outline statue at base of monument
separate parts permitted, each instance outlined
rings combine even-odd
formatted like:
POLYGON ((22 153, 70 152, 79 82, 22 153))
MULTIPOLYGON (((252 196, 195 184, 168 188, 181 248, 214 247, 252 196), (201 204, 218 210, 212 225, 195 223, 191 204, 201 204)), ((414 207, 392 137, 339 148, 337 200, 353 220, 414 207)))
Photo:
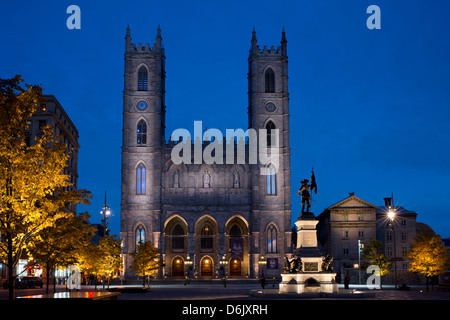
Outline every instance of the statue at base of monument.
POLYGON ((322 266, 322 271, 331 272, 333 271, 331 266, 333 259, 334 258, 329 255, 323 257, 322 266))
POLYGON ((302 271, 302 267, 301 258, 297 257, 299 256, 295 256, 291 259, 285 257, 285 263, 284 272, 289 273, 297 273, 302 271))

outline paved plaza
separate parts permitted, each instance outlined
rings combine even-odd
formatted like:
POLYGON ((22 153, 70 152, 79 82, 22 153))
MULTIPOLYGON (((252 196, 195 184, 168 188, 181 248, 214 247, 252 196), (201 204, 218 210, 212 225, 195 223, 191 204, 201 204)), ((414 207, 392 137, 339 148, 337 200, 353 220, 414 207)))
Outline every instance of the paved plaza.
MULTIPOLYGON (((425 286, 411 286, 410 290, 404 291, 396 289, 391 285, 384 285, 382 290, 368 290, 366 286, 362 285, 350 285, 350 289, 356 291, 355 296, 331 297, 324 298, 304 295, 277 296, 273 294, 265 294, 253 295, 252 292, 269 293, 277 292, 278 288, 278 284, 269 283, 263 291, 259 282, 239 283, 235 283, 228 281, 225 288, 222 282, 204 282, 198 283, 192 282, 185 284, 181 280, 180 282, 157 284, 151 284, 148 291, 139 293, 131 292, 122 293, 117 300, 283 300, 287 299, 336 300, 345 300, 349 299, 356 300, 450 300, 450 291, 441 291, 436 288, 429 288, 429 292, 426 292, 425 286), (356 294, 359 292, 366 293, 371 293, 366 296, 356 294)), ((45 287, 42 289, 16 289, 16 297, 43 294, 45 293, 45 287)), ((97 286, 97 290, 93 285, 86 285, 81 287, 81 291, 107 291, 101 285, 97 286)), ((0 289, 0 300, 8 300, 8 290, 4 289, 0 289)), ((56 291, 59 292, 67 290, 65 286, 57 286, 56 291)), ((125 286, 120 287, 135 288, 142 287, 137 285, 131 285, 125 286)), ((343 285, 339 285, 340 292, 343 292, 343 285)), ((119 286, 115 285, 109 287, 112 289, 119 286)), ((53 287, 50 287, 50 293, 53 293, 53 287)))

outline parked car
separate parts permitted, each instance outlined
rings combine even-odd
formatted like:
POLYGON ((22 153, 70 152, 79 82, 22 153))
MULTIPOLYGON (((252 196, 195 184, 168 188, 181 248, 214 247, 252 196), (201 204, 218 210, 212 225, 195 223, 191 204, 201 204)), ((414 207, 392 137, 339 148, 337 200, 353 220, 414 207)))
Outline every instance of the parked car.
POLYGON ((33 276, 29 276, 22 278, 22 281, 26 283, 28 288, 33 288, 38 287, 42 288, 43 286, 43 282, 41 278, 33 276))
MULTIPOLYGON (((20 289, 26 289, 28 286, 27 282, 22 281, 20 278, 15 278, 14 283, 15 281, 15 288, 20 289)), ((9 280, 5 280, 3 283, 3 288, 5 289, 9 288, 9 280)))

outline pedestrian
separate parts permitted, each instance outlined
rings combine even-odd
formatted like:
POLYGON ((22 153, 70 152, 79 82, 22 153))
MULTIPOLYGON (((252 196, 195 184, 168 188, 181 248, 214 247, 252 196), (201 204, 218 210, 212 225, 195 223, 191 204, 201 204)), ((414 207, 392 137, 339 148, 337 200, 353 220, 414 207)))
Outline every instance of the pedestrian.
POLYGON ((344 287, 345 289, 349 289, 350 276, 349 278, 348 274, 347 273, 344 279, 344 287))
POLYGON ((265 289, 266 281, 264 274, 261 279, 261 283, 262 289, 265 289))

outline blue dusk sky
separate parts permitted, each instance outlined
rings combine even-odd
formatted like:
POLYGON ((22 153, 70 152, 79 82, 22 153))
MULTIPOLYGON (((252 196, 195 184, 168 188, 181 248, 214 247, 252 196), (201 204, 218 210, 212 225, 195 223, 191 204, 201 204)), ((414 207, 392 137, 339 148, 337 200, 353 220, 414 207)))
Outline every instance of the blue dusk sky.
POLYGON ((42 85, 45 94, 54 94, 79 130, 79 188, 89 189, 94 195, 91 206, 79 206, 79 211, 89 211, 92 223, 98 223, 106 189, 113 214, 109 222, 113 234, 120 234, 120 206, 124 41, 126 26, 130 24, 132 43, 154 44, 157 26, 161 27, 166 56, 166 140, 176 128, 185 128, 193 132, 194 121, 199 120, 208 128, 228 129, 247 128, 247 72, 251 33, 254 26, 260 47, 279 46, 283 26, 288 40, 289 71, 292 204, 292 223, 301 211, 300 198, 296 194, 302 179, 309 178, 313 166, 319 188, 311 209, 318 215, 326 208, 347 197, 350 192, 374 205, 383 205, 383 198, 394 194, 395 203, 418 213, 417 221, 427 224, 443 237, 450 237, 450 40, 450 1, 349 0, 285 1, 109 1, 59 0, 55 1, 2 1, 0 13, 0 78, 10 78, 20 73, 26 83, 42 85), (66 27, 67 7, 73 4, 81 8, 81 30, 70 30, 66 27), (366 8, 375 4, 381 8, 381 30, 368 30, 366 8))

